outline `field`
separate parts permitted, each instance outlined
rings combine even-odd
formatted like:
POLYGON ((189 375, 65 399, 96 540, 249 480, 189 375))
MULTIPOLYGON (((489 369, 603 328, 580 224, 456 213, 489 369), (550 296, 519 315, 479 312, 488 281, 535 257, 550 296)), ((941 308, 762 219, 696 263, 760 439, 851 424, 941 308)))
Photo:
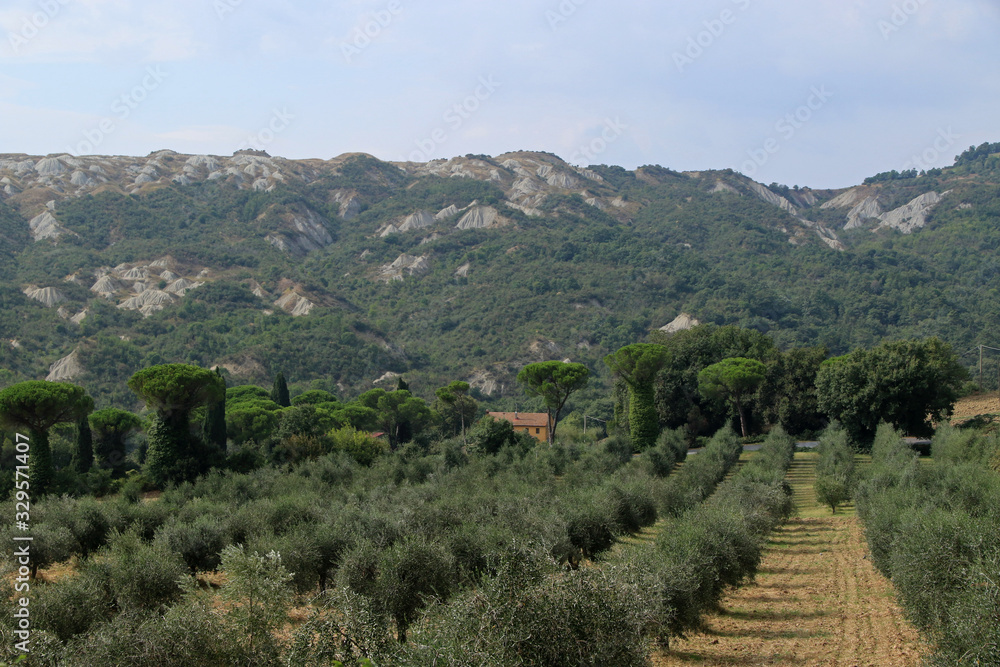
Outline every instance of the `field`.
POLYGON ((976 416, 985 415, 990 415, 1000 413, 1000 395, 996 392, 977 394, 959 399, 955 405, 952 417, 952 423, 959 423, 976 416))
MULTIPOLYGON (((858 665, 887 667, 919 665, 922 648, 916 631, 904 618, 895 601, 891 583, 875 571, 867 557, 867 547, 852 505, 839 509, 836 515, 817 505, 813 493, 815 453, 797 453, 788 476, 795 495, 796 514, 773 533, 756 581, 738 590, 723 600, 719 613, 708 618, 705 632, 672 642, 671 651, 654 657, 656 667, 762 665, 858 665)), ((859 467, 867 462, 859 457, 859 467)))

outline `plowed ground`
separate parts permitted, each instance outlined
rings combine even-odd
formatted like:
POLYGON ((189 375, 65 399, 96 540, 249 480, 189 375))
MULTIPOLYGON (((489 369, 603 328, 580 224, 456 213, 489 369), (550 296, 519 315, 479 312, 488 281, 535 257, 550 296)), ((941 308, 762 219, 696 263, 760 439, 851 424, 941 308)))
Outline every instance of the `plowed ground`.
POLYGON ((889 667, 919 665, 922 648, 915 630, 907 623, 895 601, 892 586, 870 564, 862 531, 851 507, 839 510, 837 515, 816 506, 812 493, 814 454, 798 454, 788 477, 796 494, 797 515, 773 534, 756 581, 745 586, 724 599, 721 612, 707 619, 707 632, 671 642, 671 650, 654 655, 653 664, 659 667, 687 666, 824 665, 889 667))

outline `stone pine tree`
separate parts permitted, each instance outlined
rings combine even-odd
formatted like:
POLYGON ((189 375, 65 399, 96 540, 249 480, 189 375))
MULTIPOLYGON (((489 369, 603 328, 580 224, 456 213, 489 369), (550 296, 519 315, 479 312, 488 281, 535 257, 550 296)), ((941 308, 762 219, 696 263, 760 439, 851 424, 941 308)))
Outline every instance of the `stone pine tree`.
POLYGON ((291 403, 286 380, 283 372, 279 371, 274 379, 271 392, 271 400, 283 407, 290 407, 291 403))
POLYGON ((548 444, 554 443, 559 416, 570 395, 587 386, 590 370, 583 364, 557 361, 547 361, 527 365, 517 374, 517 381, 523 385, 527 394, 541 398, 545 404, 549 422, 553 425, 549 431, 548 444))
POLYGON ((94 450, 99 467, 111 470, 113 477, 120 477, 124 475, 124 468, 126 453, 126 441, 129 435, 142 429, 142 420, 136 415, 130 412, 116 408, 107 408, 93 412, 90 416, 89 420, 94 438, 94 450))
POLYGON ((466 423, 473 420, 477 411, 477 402, 471 397, 467 395, 471 387, 467 382, 456 380, 443 387, 436 390, 435 394, 439 401, 446 406, 453 415, 459 417, 460 431, 464 442, 466 435, 466 423))
POLYGON ((210 467, 211 462, 199 433, 191 433, 190 414, 195 407, 224 400, 225 388, 222 379, 211 371, 184 364, 166 364, 139 370, 128 382, 128 386, 141 397, 155 414, 148 432, 149 443, 146 461, 147 472, 156 484, 189 481, 210 467))
POLYGON ((745 407, 747 397, 755 391, 766 378, 766 367, 762 362, 744 357, 732 357, 706 367, 698 375, 698 384, 700 392, 708 398, 716 399, 721 398, 733 404, 738 413, 743 437, 748 435, 745 407))
POLYGON ((25 381, 0 391, 0 423, 9 428, 27 430, 30 437, 29 469, 31 488, 34 493, 44 493, 51 484, 53 472, 48 430, 58 423, 71 422, 75 423, 93 410, 93 401, 81 387, 67 383, 40 381, 25 381))
POLYGON ((634 450, 643 451, 654 444, 659 432, 659 422, 654 400, 655 396, 654 381, 656 376, 669 360, 669 351, 664 346, 646 343, 638 343, 624 347, 605 357, 604 361, 615 374, 624 381, 628 390, 629 410, 629 431, 634 450))

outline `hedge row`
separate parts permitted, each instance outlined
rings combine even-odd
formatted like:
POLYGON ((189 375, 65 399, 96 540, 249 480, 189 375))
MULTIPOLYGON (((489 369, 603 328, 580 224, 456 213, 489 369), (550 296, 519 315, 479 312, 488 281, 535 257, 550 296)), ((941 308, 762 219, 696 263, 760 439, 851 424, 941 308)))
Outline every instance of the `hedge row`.
POLYGON ((1000 478, 974 455, 977 437, 943 426, 933 439, 934 463, 922 465, 901 437, 888 426, 880 426, 873 449, 873 463, 858 488, 855 501, 864 527, 874 565, 894 583, 906 615, 935 647, 934 665, 977 665, 1000 664, 1000 533, 1000 478))

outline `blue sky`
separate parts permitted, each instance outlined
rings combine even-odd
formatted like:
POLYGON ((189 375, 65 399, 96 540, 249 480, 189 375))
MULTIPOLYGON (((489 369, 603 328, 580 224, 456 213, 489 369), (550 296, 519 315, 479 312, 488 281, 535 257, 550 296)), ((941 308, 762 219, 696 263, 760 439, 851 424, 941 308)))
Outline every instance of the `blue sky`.
POLYGON ((0 10, 0 153, 146 154, 159 149, 227 155, 247 145, 290 158, 325 158, 360 150, 388 160, 423 160, 472 153, 498 154, 519 149, 550 151, 574 163, 657 164, 680 170, 732 167, 764 182, 843 188, 882 170, 944 166, 969 145, 1000 140, 1000 0, 708 0, 696 3, 658 0, 435 0, 270 0, 7 0, 0 10))

